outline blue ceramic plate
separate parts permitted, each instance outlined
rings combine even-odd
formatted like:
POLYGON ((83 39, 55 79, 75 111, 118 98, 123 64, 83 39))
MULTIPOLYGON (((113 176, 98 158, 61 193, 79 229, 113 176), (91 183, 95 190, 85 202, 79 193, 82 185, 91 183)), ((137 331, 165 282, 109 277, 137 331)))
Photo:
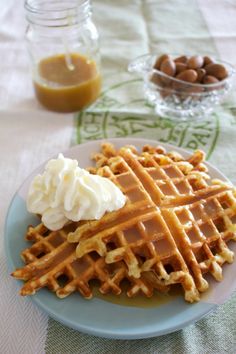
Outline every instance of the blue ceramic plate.
MULTIPOLYGON (((173 332, 195 322, 215 308, 216 304, 208 298, 204 301, 193 304, 189 304, 185 302, 182 296, 178 296, 174 297, 169 301, 158 306, 149 308, 119 305, 97 298, 90 300, 86 300, 81 297, 79 293, 75 293, 64 299, 59 299, 52 293, 46 289, 41 289, 36 295, 32 296, 32 301, 53 318, 66 325, 82 332, 108 338, 131 339, 153 337, 173 332)), ((5 226, 5 245, 7 257, 9 265, 9 272, 23 265, 20 254, 23 249, 30 245, 23 239, 29 224, 36 225, 38 221, 35 217, 27 212, 25 201, 29 185, 33 177, 38 173, 43 171, 44 164, 30 175, 17 192, 14 197, 9 208, 5 226)), ((64 152, 65 157, 75 158, 78 160, 81 167, 91 166, 91 162, 90 157, 93 152, 99 151, 100 147, 101 141, 96 141, 76 146, 64 152)), ((158 142, 144 139, 124 139, 107 139, 118 147, 128 144, 132 144, 139 148, 146 144, 157 145, 158 142)), ((208 165, 212 177, 220 178, 226 180, 224 176, 212 166, 208 165)), ((168 150, 174 150, 178 151, 186 157, 188 153, 176 147, 165 144, 160 144, 168 150)), ((219 283, 214 283, 214 287, 217 287, 217 292, 226 292, 225 288, 219 283)), ((229 282, 235 284, 235 279, 229 279, 233 271, 224 273, 224 277, 228 278, 229 282)), ((20 288, 23 282, 17 281, 20 288)), ((231 289, 227 291, 230 293, 231 289)))

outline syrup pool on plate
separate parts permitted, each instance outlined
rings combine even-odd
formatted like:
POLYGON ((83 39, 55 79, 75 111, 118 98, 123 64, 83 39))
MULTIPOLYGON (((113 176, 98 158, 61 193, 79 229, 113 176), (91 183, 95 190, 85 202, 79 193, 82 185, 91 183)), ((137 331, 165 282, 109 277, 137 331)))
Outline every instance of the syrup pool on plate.
POLYGON ((126 295, 126 291, 129 285, 128 281, 126 282, 122 282, 122 292, 119 296, 111 293, 104 295, 100 293, 98 284, 94 280, 93 292, 93 296, 100 299, 117 305, 133 307, 146 308, 157 307, 170 302, 177 298, 179 296, 184 296, 181 295, 182 291, 181 287, 177 285, 172 287, 169 292, 165 294, 155 291, 152 297, 148 298, 141 294, 131 298, 126 295))

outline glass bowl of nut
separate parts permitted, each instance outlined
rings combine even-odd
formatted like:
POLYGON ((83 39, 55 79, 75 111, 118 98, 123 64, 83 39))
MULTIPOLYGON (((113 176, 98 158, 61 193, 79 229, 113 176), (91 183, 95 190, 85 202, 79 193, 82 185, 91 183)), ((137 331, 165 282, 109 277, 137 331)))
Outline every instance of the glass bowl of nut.
POLYGON ((225 98, 231 89, 233 84, 233 78, 235 71, 232 65, 223 61, 208 56, 198 55, 186 55, 164 54, 160 55, 149 54, 138 57, 129 63, 128 71, 142 76, 144 83, 144 93, 146 98, 155 108, 158 115, 181 120, 198 119, 211 113, 225 98))

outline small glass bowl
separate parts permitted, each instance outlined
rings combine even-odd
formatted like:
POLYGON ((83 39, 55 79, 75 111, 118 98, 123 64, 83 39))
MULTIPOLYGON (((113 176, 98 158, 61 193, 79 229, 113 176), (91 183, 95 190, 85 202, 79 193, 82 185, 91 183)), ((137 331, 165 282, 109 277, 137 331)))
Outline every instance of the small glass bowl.
MULTIPOLYGON (((143 77, 144 83, 144 92, 145 96, 150 103, 155 106, 156 113, 161 116, 165 116, 169 118, 182 120, 197 119, 209 114, 219 105, 229 92, 233 84, 233 77, 235 73, 234 67, 224 61, 212 59, 217 63, 224 65, 228 72, 228 77, 223 80, 213 84, 198 84, 186 82, 169 76, 162 72, 153 68, 154 65, 158 56, 154 54, 149 54, 138 57, 129 63, 128 70, 129 72, 136 73, 143 77)), ((171 57, 178 57, 178 54, 175 54, 171 57)))

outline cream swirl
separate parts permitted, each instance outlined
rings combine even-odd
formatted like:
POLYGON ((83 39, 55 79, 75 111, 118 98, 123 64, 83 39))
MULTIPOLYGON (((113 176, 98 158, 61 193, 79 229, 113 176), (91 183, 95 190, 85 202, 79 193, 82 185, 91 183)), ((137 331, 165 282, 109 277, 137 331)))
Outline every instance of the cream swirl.
POLYGON ((43 173, 35 176, 30 186, 27 201, 27 208, 29 212, 40 214, 44 225, 51 230, 57 230, 62 228, 69 220, 73 221, 99 219, 107 212, 117 210, 124 206, 126 198, 118 187, 108 179, 97 175, 93 175, 78 166, 78 161, 63 157, 60 153, 57 159, 53 159, 48 162, 43 173))

